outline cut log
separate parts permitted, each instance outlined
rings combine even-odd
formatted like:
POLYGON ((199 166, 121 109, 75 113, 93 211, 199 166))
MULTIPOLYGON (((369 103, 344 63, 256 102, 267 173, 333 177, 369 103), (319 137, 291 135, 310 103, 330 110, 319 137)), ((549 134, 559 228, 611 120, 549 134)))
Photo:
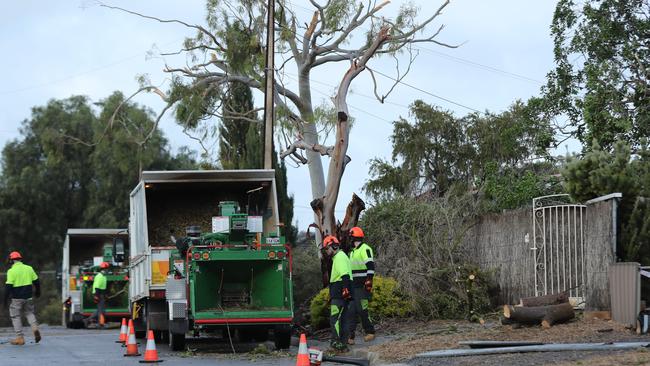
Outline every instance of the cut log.
POLYGON ((556 323, 568 321, 576 315, 573 310, 573 306, 569 303, 561 303, 563 304, 534 307, 516 307, 508 305, 504 305, 504 317, 521 324, 542 324, 543 327, 547 328, 556 323))
POLYGON ((569 293, 565 291, 566 292, 535 297, 521 298, 520 300, 520 304, 525 307, 534 307, 551 305, 555 305, 569 302, 569 293))

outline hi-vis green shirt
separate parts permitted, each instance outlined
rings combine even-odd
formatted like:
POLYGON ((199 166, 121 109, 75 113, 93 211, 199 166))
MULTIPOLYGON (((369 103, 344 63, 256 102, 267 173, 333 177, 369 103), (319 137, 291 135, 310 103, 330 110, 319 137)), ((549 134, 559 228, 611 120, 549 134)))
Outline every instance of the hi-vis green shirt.
POLYGON ((100 291, 106 290, 107 286, 107 281, 105 276, 100 272, 95 275, 93 283, 93 293, 94 295, 97 291, 95 290, 102 290, 100 291))
POLYGON ((362 243, 356 248, 352 249, 350 256, 353 280, 356 285, 360 285, 363 284, 367 277, 373 277, 375 272, 374 257, 372 248, 367 243, 362 243))
POLYGON ((34 281, 38 280, 38 277, 32 267, 17 260, 8 271, 7 276, 6 285, 10 285, 12 298, 21 299, 27 299, 32 297, 32 285, 34 281))
POLYGON ((334 255, 333 259, 332 268, 330 278, 330 283, 338 282, 343 280, 343 276, 347 275, 351 280, 352 274, 350 260, 348 256, 341 250, 340 250, 334 255))

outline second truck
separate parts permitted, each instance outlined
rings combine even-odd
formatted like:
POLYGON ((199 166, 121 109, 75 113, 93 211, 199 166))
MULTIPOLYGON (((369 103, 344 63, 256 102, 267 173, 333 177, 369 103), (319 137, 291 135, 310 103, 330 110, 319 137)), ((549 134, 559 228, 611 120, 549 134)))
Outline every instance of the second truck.
POLYGON ((90 228, 92 229, 68 229, 63 247, 62 274, 63 324, 69 328, 80 328, 85 326, 84 320, 88 319, 97 309, 92 291, 94 276, 98 273, 100 262, 109 262, 109 267, 106 272, 107 283, 106 314, 106 321, 120 321, 122 317, 129 317, 128 288, 129 284, 128 271, 128 235, 126 229, 90 228))
POLYGON ((197 336, 215 334, 227 337, 237 337, 241 341, 253 340, 264 341, 272 334, 277 348, 289 348, 293 315, 292 270, 291 251, 280 231, 274 170, 239 170, 235 171, 146 171, 142 173, 141 180, 130 196, 130 278, 129 299, 137 333, 142 334, 147 329, 152 329, 158 338, 168 338, 172 350, 184 350, 186 334, 197 336))

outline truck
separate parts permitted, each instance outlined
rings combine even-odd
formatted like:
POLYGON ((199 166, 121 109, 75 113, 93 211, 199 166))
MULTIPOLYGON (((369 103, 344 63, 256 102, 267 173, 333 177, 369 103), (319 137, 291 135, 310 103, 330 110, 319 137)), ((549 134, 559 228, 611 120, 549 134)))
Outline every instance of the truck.
POLYGON ((272 334, 277 349, 289 348, 293 315, 292 261, 291 250, 281 233, 282 225, 279 220, 275 176, 274 170, 237 170, 207 171, 144 171, 138 184, 130 194, 129 240, 130 246, 130 275, 129 300, 137 337, 150 328, 158 339, 167 339, 172 350, 184 350, 186 336, 216 335, 246 341, 266 341, 272 334))
POLYGON ((97 308, 92 291, 92 284, 101 262, 108 262, 110 266, 107 272, 106 321, 118 321, 123 317, 129 317, 128 288, 129 284, 128 271, 128 236, 127 229, 90 228, 90 229, 71 228, 67 230, 63 248, 61 280, 63 305, 62 324, 69 328, 80 328, 85 326, 84 320, 92 315, 97 308))

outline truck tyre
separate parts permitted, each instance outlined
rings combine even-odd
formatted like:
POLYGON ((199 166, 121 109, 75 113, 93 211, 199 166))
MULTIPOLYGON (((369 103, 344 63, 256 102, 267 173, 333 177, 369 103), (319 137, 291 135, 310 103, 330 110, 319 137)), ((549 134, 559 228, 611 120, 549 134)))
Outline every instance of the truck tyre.
POLYGON ((260 329, 256 329, 253 333, 253 339, 257 342, 266 342, 269 338, 269 330, 266 328, 258 328, 260 329))
POLYGON ((185 348, 185 335, 184 333, 180 334, 169 331, 169 346, 172 351, 183 351, 185 348))
POLYGON ((291 340, 291 328, 288 326, 276 326, 274 330, 274 341, 276 349, 280 350, 282 349, 286 349, 290 348, 291 340))
POLYGON ((84 318, 82 314, 78 313, 73 313, 72 318, 70 323, 70 327, 73 329, 81 329, 85 327, 84 318))

